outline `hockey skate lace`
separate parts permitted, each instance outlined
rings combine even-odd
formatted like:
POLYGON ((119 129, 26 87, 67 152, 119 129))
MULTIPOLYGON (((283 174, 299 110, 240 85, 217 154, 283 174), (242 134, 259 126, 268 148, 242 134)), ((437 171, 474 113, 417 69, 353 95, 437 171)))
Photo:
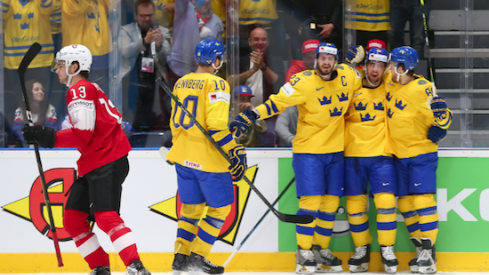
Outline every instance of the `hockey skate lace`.
POLYGON ((359 246, 361 247, 356 247, 355 250, 355 254, 351 257, 354 259, 359 259, 363 258, 366 254, 367 250, 367 247, 365 246, 359 246))
POLYGON ((334 260, 336 257, 333 255, 332 254, 330 250, 328 249, 324 249, 320 250, 321 257, 322 256, 330 260, 334 260))
POLYGON ((310 250, 299 250, 300 256, 309 261, 314 261, 314 255, 312 251, 310 250))
POLYGON ((418 258, 418 261, 432 261, 431 252, 431 250, 425 249, 423 249, 420 254, 418 258))
POLYGON ((204 259, 205 263, 210 266, 214 268, 215 268, 219 267, 215 264, 214 264, 205 258, 204 259))
POLYGON ((386 247, 382 247, 382 253, 383 257, 387 260, 392 260, 396 259, 396 257, 394 253, 394 249, 393 246, 388 246, 386 247))

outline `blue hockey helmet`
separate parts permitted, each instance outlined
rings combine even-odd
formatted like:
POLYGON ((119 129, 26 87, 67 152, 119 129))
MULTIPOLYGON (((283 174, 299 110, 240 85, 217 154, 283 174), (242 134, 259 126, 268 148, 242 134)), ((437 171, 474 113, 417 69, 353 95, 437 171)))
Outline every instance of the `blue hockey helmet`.
POLYGON ((213 65, 215 61, 218 57, 221 57, 221 61, 225 51, 225 46, 220 42, 216 40, 208 39, 204 39, 197 44, 195 51, 195 58, 197 62, 207 65, 213 65))
POLYGON ((338 50, 336 46, 332 43, 328 43, 322 42, 324 43, 320 43, 318 47, 316 49, 316 59, 319 55, 320 54, 327 54, 332 55, 336 57, 337 60, 338 58, 338 50))
POLYGON ((373 48, 369 50, 369 51, 366 58, 366 62, 371 61, 382 62, 387 63, 389 60, 389 55, 386 49, 374 48, 373 48))
POLYGON ((414 70, 419 62, 419 60, 418 53, 412 48, 408 46, 404 46, 396 48, 391 52, 390 56, 390 60, 394 62, 394 66, 397 68, 401 62, 404 64, 406 70, 410 70, 410 71, 414 70))

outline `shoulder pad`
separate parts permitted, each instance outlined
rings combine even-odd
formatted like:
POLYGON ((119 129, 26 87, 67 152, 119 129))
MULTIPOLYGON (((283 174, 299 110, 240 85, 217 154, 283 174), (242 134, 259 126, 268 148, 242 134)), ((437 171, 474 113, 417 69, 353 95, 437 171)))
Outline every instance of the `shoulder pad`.
POLYGON ((312 74, 313 73, 309 70, 307 70, 302 73, 304 76, 311 76, 312 74))
POLYGON ((425 80, 423 79, 419 79, 421 80, 418 80, 418 84, 421 85, 425 85, 429 83, 425 80))

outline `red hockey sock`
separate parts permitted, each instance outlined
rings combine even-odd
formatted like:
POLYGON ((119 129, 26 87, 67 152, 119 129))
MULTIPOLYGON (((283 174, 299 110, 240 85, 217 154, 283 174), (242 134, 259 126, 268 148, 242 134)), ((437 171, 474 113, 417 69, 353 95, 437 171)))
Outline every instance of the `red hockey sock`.
POLYGON ((95 219, 99 228, 108 234, 111 239, 116 250, 119 254, 125 265, 128 266, 131 262, 136 260, 140 260, 137 250, 137 248, 134 237, 131 230, 125 226, 123 221, 120 217, 116 211, 99 211, 95 213, 95 219))
POLYGON ((90 232, 90 227, 87 220, 88 214, 77 210, 68 209, 64 211, 63 221, 64 227, 73 239, 80 253, 91 269, 93 269, 98 266, 105 265, 109 267, 110 263, 108 255, 99 244, 97 237, 94 233, 90 232))

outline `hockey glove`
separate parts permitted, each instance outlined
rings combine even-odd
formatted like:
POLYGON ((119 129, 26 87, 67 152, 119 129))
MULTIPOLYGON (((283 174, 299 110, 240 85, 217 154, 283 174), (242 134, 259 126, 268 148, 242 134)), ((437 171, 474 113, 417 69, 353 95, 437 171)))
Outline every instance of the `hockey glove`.
POLYGON ((365 52, 362 46, 354 46, 350 47, 347 54, 346 53, 345 61, 351 64, 354 63, 359 63, 363 60, 365 56, 365 52))
POLYGON ((251 109, 246 109, 246 110, 240 113, 235 119, 235 120, 230 123, 229 128, 231 132, 234 132, 234 135, 238 138, 239 138, 244 134, 246 133, 248 128, 255 122, 256 118, 256 116, 251 109))
POLYGON ((436 143, 443 139, 447 134, 447 130, 445 129, 443 129, 438 126, 432 125, 428 131, 428 139, 429 139, 434 143, 436 143))
POLYGON ((447 110, 447 106, 446 102, 444 98, 439 96, 437 96, 433 98, 431 102, 431 110, 432 110, 435 117, 439 119, 443 119, 445 117, 447 110))
POLYGON ((237 145, 237 146, 230 150, 229 153, 231 164, 229 167, 230 172, 234 181, 240 181, 243 177, 244 176, 247 169, 247 162, 246 151, 243 145, 237 145))
POLYGON ((40 147, 49 148, 53 148, 55 143, 55 133, 54 129, 49 127, 45 127, 42 125, 38 125, 30 126, 25 123, 23 130, 23 135, 26 143, 31 144, 38 143, 40 147))

